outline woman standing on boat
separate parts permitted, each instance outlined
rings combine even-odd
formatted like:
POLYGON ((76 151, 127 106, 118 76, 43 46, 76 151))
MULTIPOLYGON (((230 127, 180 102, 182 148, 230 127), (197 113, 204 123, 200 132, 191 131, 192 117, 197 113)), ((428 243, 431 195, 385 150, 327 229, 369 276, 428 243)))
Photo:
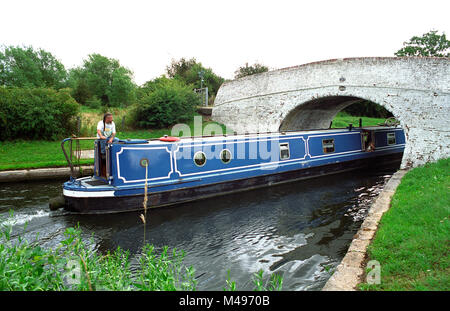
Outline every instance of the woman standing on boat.
POLYGON ((105 147, 106 143, 111 143, 118 140, 119 139, 115 138, 116 132, 115 124, 113 120, 113 115, 110 113, 105 113, 103 117, 103 120, 99 121, 97 127, 97 138, 99 138, 100 139, 101 151, 102 154, 105 154, 105 147))

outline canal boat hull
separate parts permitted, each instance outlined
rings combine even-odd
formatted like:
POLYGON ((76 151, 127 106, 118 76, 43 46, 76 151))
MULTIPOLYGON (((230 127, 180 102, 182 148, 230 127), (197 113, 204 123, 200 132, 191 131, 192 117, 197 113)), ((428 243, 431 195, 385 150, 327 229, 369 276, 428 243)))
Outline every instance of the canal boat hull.
MULTIPOLYGON (((360 170, 364 173, 363 169, 375 169, 394 164, 399 165, 402 158, 403 152, 396 152, 374 157, 340 162, 310 167, 283 172, 271 173, 249 178, 245 178, 229 181, 219 182, 193 187, 182 187, 178 189, 161 191, 148 191, 148 208, 153 208, 174 205, 233 193, 290 182, 356 170, 360 170)), ((103 197, 99 196, 79 197, 65 196, 65 209, 73 213, 86 214, 95 214, 116 213, 143 210, 144 194, 140 193, 141 194, 119 195, 103 197)))

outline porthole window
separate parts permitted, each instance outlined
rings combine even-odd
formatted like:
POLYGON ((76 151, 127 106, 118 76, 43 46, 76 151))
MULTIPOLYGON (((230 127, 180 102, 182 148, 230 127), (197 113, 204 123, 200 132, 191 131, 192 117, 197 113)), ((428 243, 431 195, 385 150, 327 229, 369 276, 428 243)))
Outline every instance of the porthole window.
POLYGON ((322 140, 323 152, 326 153, 331 153, 335 151, 334 139, 324 139, 322 140))
POLYGON ((395 133, 387 133, 387 141, 388 145, 391 145, 396 144, 396 140, 395 133))
POLYGON ((225 149, 221 151, 220 157, 221 161, 225 164, 228 164, 231 160, 231 152, 227 149, 225 149))
POLYGON ((287 143, 282 143, 284 144, 280 144, 280 159, 289 159, 290 155, 289 150, 289 144, 287 143))
POLYGON ((200 167, 205 165, 206 161, 206 156, 204 152, 200 151, 196 153, 195 152, 194 159, 194 163, 198 166, 200 167))

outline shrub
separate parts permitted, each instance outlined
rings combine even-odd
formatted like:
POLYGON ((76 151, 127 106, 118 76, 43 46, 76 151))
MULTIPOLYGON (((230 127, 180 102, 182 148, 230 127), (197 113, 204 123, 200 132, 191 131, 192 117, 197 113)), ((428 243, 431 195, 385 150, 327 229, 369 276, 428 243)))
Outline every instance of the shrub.
MULTIPOLYGON (((55 248, 46 248, 39 246, 40 241, 38 233, 33 241, 29 241, 23 237, 25 229, 21 232, 13 231, 13 223, 10 218, 5 224, 0 221, 0 291, 106 291, 174 291, 178 290, 187 291, 196 291, 197 281, 194 266, 187 266, 184 262, 185 252, 173 249, 170 253, 166 245, 158 255, 152 245, 144 244, 141 253, 130 259, 130 252, 120 248, 102 253, 97 249, 92 247, 82 239, 82 233, 79 227, 65 229, 63 240, 55 248)), ((276 290, 282 290, 283 276, 274 273, 265 281, 261 270, 254 274, 253 282, 257 291, 276 290)), ((236 283, 230 280, 230 270, 227 277, 225 290, 236 290, 236 283)), ((89 244, 95 244, 93 236, 89 244)))
POLYGON ((102 101, 95 95, 87 100, 86 101, 86 106, 92 109, 100 109, 102 106, 102 101))
POLYGON ((147 95, 141 98, 131 111, 131 115, 132 121, 135 127, 144 128, 166 128, 177 123, 191 121, 194 115, 196 106, 199 105, 199 100, 195 93, 192 91, 192 87, 174 79, 164 79, 164 81, 160 81, 154 89, 147 95))
POLYGON ((193 267, 186 267, 183 261, 184 253, 176 250, 170 253, 166 246, 160 256, 156 255, 152 246, 146 245, 143 249, 137 269, 132 267, 128 251, 123 250, 119 247, 114 251, 103 254, 90 247, 81 239, 81 230, 77 228, 67 228, 64 233, 65 238, 55 249, 47 249, 39 247, 37 237, 35 242, 29 242, 19 234, 17 239, 13 238, 12 225, 4 226, 0 225, 0 291, 11 290, 31 291, 44 290, 79 290, 113 290, 118 291, 141 290, 196 290, 196 282, 193 267))
POLYGON ((54 140, 71 134, 75 131, 76 125, 76 117, 79 112, 79 105, 70 95, 70 89, 62 89, 58 91, 47 88, 41 88, 29 89, 0 87, 0 140, 8 140, 20 138, 33 139, 54 140))

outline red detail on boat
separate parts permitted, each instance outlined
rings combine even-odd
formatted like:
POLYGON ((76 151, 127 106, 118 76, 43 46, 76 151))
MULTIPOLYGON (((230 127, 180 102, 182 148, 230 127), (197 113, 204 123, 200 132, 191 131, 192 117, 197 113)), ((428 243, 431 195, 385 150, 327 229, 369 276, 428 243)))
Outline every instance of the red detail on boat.
POLYGON ((160 141, 171 142, 179 141, 180 139, 179 137, 165 136, 164 137, 160 137, 159 141, 160 139, 160 141))

